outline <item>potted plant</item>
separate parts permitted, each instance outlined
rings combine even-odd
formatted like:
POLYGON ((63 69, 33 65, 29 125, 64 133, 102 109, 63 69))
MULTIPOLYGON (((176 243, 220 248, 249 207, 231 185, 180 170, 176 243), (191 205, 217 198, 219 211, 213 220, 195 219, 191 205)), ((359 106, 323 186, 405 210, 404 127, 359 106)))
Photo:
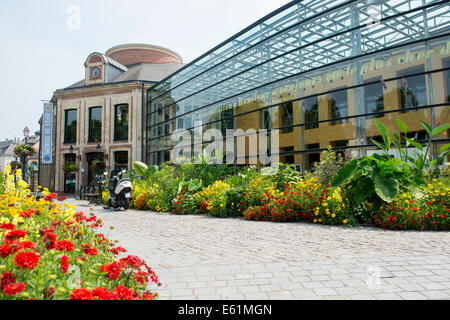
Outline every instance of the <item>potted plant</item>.
POLYGON ((25 144, 27 145, 19 145, 14 148, 14 153, 16 156, 23 157, 28 157, 34 155, 36 152, 35 148, 31 145, 25 144))
POLYGON ((77 172, 79 170, 78 166, 74 163, 65 163, 63 167, 63 171, 66 173, 77 172))
POLYGON ((15 172, 19 169, 22 169, 23 165, 19 161, 15 161, 15 160, 10 162, 10 166, 12 171, 15 172))

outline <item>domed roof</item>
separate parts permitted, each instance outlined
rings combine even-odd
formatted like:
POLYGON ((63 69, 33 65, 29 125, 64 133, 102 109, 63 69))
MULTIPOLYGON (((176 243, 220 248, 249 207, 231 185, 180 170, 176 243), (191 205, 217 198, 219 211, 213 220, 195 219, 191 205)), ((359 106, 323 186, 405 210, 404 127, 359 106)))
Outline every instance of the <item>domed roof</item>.
POLYGON ((135 65, 141 63, 160 64, 169 63, 183 63, 181 56, 175 52, 169 49, 158 46, 146 44, 123 44, 125 45, 120 45, 110 48, 105 54, 105 55, 122 64, 125 66, 135 65))

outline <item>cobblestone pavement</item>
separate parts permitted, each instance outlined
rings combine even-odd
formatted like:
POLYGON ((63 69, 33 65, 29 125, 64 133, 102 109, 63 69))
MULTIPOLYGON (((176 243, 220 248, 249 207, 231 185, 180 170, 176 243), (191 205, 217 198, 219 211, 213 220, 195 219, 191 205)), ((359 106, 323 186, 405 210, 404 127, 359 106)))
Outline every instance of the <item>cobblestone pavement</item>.
POLYGON ((120 212, 87 205, 85 201, 76 201, 72 199, 70 203, 78 205, 79 209, 87 213, 92 208, 96 215, 104 221, 103 232, 111 239, 120 241, 119 245, 128 249, 128 253, 137 255, 145 259, 158 274, 163 285, 159 291, 161 299, 264 299, 450 299, 450 232, 438 232, 390 231, 364 227, 352 228, 333 227, 300 223, 280 223, 245 221, 240 219, 220 219, 202 216, 179 216, 130 210, 120 212), (111 232, 109 226, 115 227, 111 232))

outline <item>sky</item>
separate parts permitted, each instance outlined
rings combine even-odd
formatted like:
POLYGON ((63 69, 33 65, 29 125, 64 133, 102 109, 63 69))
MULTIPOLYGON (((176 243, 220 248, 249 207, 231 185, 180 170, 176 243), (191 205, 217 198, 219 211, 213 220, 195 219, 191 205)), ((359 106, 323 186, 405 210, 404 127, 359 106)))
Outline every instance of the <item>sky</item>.
POLYGON ((22 131, 27 125, 33 133, 39 129, 38 121, 42 113, 42 100, 49 100, 55 90, 66 87, 84 78, 84 61, 91 52, 103 52, 116 45, 128 43, 146 43, 162 46, 173 50, 181 55, 185 63, 188 63, 264 16, 291 1, 288 0, 96 0, 0 0, 0 140, 24 137, 22 131))

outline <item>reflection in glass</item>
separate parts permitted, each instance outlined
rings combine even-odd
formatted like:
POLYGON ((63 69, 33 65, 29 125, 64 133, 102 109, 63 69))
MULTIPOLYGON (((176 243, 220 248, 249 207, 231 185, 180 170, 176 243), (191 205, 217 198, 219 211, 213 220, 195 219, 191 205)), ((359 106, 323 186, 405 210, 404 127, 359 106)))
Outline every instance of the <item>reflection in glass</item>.
POLYGON ((330 95, 329 103, 331 110, 331 118, 334 119, 338 119, 332 121, 332 125, 348 123, 348 119, 340 119, 338 118, 347 117, 348 115, 348 108, 347 91, 345 90, 340 90, 342 91, 335 92, 331 94, 330 95))
MULTIPOLYGON (((366 113, 376 113, 384 111, 384 106, 383 87, 380 79, 371 79, 365 82, 371 82, 378 81, 378 82, 364 86, 366 113)), ((383 117, 382 113, 371 115, 367 116, 368 119, 377 117, 383 117)))
POLYGON ((294 103, 290 102, 289 103, 285 103, 281 105, 280 106, 281 116, 282 122, 281 126, 283 127, 282 132, 284 134, 293 132, 293 126, 292 128, 293 122, 293 104, 294 103), (288 128, 283 128, 286 127, 288 128))
POLYGON ((403 77, 402 78, 401 83, 401 108, 406 111, 411 108, 422 106, 427 104, 426 82, 426 78, 424 74, 413 76, 407 76, 411 74, 424 73, 424 65, 418 67, 412 68, 399 72, 399 76, 403 77))
POLYGON ((102 107, 94 107, 89 109, 89 142, 99 142, 101 141, 102 119, 102 107))
MULTIPOLYGON (((319 120, 318 115, 318 98, 316 97, 310 97, 303 101, 304 109, 304 122, 312 122, 317 121, 319 120)), ((320 124, 316 123, 311 123, 313 124, 308 124, 305 126, 307 130, 310 129, 318 128, 320 124)))
POLYGON ((65 113, 65 127, 64 142, 67 143, 76 143, 76 139, 77 119, 77 110, 66 110, 65 113))
POLYGON ((114 140, 117 141, 124 141, 128 140, 128 104, 123 104, 121 105, 116 105, 115 108, 115 123, 114 140))

